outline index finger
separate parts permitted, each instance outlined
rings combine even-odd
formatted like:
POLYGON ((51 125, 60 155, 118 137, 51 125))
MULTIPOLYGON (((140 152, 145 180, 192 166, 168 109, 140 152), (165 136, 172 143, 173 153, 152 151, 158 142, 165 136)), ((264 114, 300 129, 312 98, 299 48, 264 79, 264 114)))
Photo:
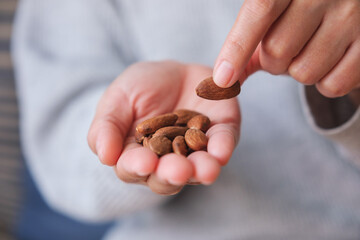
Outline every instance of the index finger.
POLYGON ((229 87, 237 81, 249 61, 257 46, 263 38, 270 27, 288 6, 292 0, 246 0, 243 5, 231 30, 227 37, 218 57, 216 61, 213 74, 215 83, 221 87, 229 87))

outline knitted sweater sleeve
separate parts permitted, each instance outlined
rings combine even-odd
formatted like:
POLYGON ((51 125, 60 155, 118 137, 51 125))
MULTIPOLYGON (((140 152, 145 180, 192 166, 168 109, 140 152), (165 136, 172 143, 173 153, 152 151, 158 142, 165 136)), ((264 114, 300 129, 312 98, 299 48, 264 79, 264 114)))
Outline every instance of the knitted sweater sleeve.
POLYGON ((349 160, 360 168, 360 105, 358 106, 353 102, 349 96, 333 99, 325 98, 317 91, 314 86, 302 88, 302 95, 304 111, 310 125, 320 134, 330 139, 335 144, 334 146, 342 157, 349 160))
POLYGON ((40 0, 27 0, 21 2, 17 15, 15 30, 13 37, 13 57, 16 70, 17 86, 21 115, 21 142, 27 165, 38 187, 46 202, 57 211, 77 219, 94 222, 111 220, 122 216, 161 204, 168 198, 154 194, 144 186, 126 184, 117 179, 112 168, 101 165, 87 145, 86 137, 98 100, 111 81, 132 61, 129 53, 124 50, 119 50, 116 44, 121 43, 122 30, 120 25, 112 25, 118 22, 109 1, 81 0, 77 1, 69 0, 56 1, 40 0), (114 39, 116 34, 120 39, 114 39))

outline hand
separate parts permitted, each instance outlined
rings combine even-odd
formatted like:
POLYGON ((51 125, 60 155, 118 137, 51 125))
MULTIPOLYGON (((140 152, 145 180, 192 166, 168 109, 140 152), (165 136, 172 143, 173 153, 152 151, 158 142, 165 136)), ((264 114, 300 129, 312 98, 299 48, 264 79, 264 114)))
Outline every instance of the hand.
POLYGON ((231 156, 239 137, 240 114, 238 104, 236 99, 215 102, 202 99, 196 96, 195 88, 200 81, 211 74, 211 69, 203 66, 195 65, 185 65, 174 62, 158 62, 156 63, 138 63, 125 70, 109 87, 99 102, 96 113, 88 135, 88 143, 92 150, 96 153, 103 164, 113 166, 119 178, 126 182, 144 184, 159 194, 175 194, 186 184, 190 181, 205 184, 210 184, 214 182, 220 172, 220 168, 227 163, 231 156), (135 128, 138 123, 153 116, 173 111, 180 108, 191 109, 207 115, 214 125, 206 132, 209 138, 208 147, 208 152, 202 151, 192 153, 187 158, 173 153, 165 155, 159 158, 155 153, 135 142, 134 135, 135 128))
POLYGON ((355 88, 360 87, 360 0, 246 0, 231 31, 228 36, 215 64, 214 73, 214 81, 221 87, 229 87, 238 80, 242 83, 249 75, 258 70, 264 70, 273 74, 280 74, 287 73, 300 82, 307 85, 315 85, 324 96, 335 97, 345 95, 355 88))

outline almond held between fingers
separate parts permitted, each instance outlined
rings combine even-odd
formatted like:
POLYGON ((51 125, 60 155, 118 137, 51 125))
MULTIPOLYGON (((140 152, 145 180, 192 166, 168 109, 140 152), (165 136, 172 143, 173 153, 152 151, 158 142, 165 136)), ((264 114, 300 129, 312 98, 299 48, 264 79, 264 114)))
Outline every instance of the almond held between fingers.
POLYGON ((160 136, 152 137, 148 142, 149 148, 155 153, 160 156, 164 155, 171 152, 172 150, 172 143, 169 139, 162 135, 160 136))
POLYGON ((196 129, 189 129, 185 134, 185 140, 188 147, 195 151, 204 150, 205 150, 207 146, 208 140, 207 136, 200 130, 196 129))
POLYGON ((176 111, 172 112, 178 116, 178 118, 175 124, 176 125, 185 125, 186 127, 187 122, 193 117, 200 114, 200 113, 195 111, 184 109, 177 109, 179 110, 174 110, 176 111))
POLYGON ((210 125, 210 119, 206 116, 202 115, 199 115, 195 116, 188 121, 187 126, 190 128, 198 129, 204 132, 205 134, 208 129, 209 129, 210 125))
POLYGON ((186 144, 185 139, 183 136, 176 136, 172 143, 173 152, 179 155, 187 156, 188 152, 188 148, 186 144))
POLYGON ((238 81, 232 86, 228 88, 221 88, 217 86, 214 82, 212 77, 210 77, 200 82, 196 89, 196 92, 198 96, 209 100, 216 100, 229 99, 235 97, 240 93, 241 89, 240 84, 238 81))
POLYGON ((153 135, 153 137, 154 137, 158 136, 163 135, 172 140, 176 137, 179 136, 184 136, 186 131, 188 130, 188 127, 174 126, 167 126, 169 127, 164 127, 157 130, 153 135))
POLYGON ((171 113, 167 113, 169 114, 165 114, 154 117, 146 120, 137 125, 136 130, 139 133, 145 135, 153 133, 159 129, 163 127, 174 125, 178 118, 177 114, 171 113))

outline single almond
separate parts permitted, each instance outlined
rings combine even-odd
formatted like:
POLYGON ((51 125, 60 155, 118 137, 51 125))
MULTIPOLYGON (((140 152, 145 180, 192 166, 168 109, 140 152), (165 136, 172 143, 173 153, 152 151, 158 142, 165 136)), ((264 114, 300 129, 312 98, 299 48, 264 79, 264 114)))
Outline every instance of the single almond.
POLYGON ((187 156, 188 152, 188 148, 186 144, 185 139, 183 136, 176 136, 172 143, 173 152, 179 155, 187 156))
POLYGON ((136 130, 139 133, 145 135, 153 133, 159 129, 163 127, 174 125, 178 117, 176 114, 172 113, 167 113, 169 114, 165 114, 154 117, 146 120, 137 125, 136 130))
POLYGON ((200 113, 195 111, 184 109, 177 109, 179 110, 174 110, 176 111, 172 112, 178 116, 178 118, 175 124, 176 125, 182 125, 186 126, 187 122, 193 117, 200 114, 200 113))
POLYGON ((217 86, 214 82, 212 77, 210 77, 200 82, 196 89, 196 92, 198 96, 209 100, 216 100, 229 99, 235 97, 240 93, 241 89, 240 84, 238 81, 232 86, 228 88, 222 88, 217 86))
POLYGON ((150 141, 151 137, 144 137, 143 142, 142 142, 144 147, 149 147, 149 139, 150 141))
POLYGON ((172 140, 177 136, 184 136, 186 131, 188 130, 188 127, 174 126, 167 126, 169 127, 164 127, 157 130, 153 135, 153 137, 154 137, 158 136, 163 135, 172 140))
POLYGON ((185 134, 185 140, 188 147, 195 151, 204 150, 206 149, 208 141, 207 137, 201 130, 195 129, 189 129, 185 134))
POLYGON ((145 137, 145 135, 140 133, 136 130, 135 133, 135 140, 136 142, 141 144, 143 141, 145 137))
POLYGON ((150 149, 155 153, 160 156, 164 155, 171 152, 172 150, 172 143, 169 139, 162 135, 154 137, 153 137, 149 140, 148 144, 150 149))
POLYGON ((198 129, 204 132, 205 134, 208 129, 209 129, 210 125, 210 119, 206 116, 202 115, 199 115, 195 116, 188 121, 187 126, 190 128, 198 129))

